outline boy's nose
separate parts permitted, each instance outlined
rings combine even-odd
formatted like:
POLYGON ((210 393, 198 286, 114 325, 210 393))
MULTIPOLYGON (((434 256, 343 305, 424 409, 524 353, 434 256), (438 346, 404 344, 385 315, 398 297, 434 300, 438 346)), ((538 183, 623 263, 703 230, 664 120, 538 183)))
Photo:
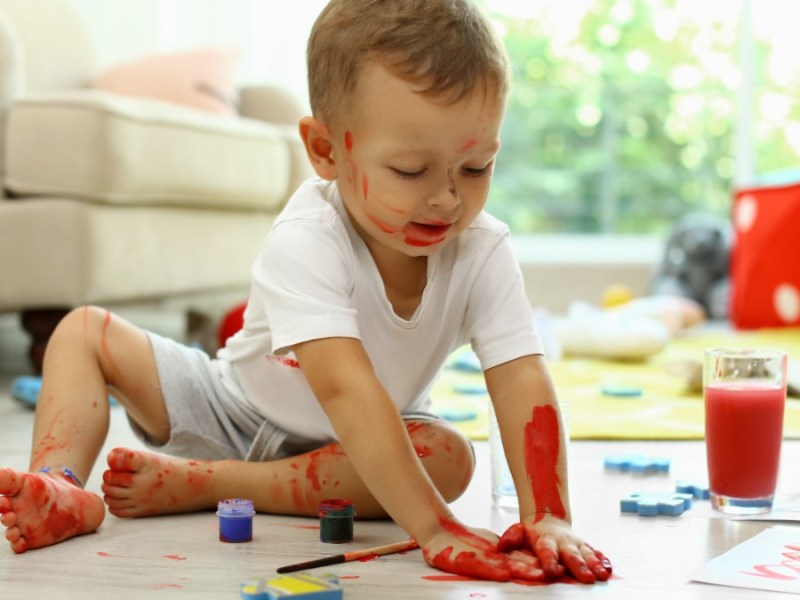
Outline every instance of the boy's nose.
POLYGON ((430 197, 428 201, 429 206, 439 208, 449 208, 456 205, 459 201, 454 178, 452 172, 448 171, 446 180, 430 197))

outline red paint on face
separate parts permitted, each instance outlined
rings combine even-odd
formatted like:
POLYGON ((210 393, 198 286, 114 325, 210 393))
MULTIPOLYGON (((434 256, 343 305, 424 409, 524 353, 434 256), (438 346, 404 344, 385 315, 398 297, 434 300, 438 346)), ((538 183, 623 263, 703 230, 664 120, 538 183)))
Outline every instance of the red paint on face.
POLYGON ((368 213, 366 215, 368 219, 376 225, 379 229, 385 233, 389 234, 393 234, 397 232, 397 229, 386 223, 372 214, 368 213))
POLYGON ((460 152, 463 153, 467 152, 475 147, 478 141, 474 138, 470 138, 466 140, 465 141, 460 149, 460 152))
POLYGON ((362 189, 363 195, 365 202, 368 198, 368 194, 369 184, 368 178, 366 174, 365 173, 362 177, 362 189))
POLYGON ((546 513, 562 519, 567 516, 559 490, 560 479, 557 470, 560 447, 560 432, 557 413, 553 406, 536 406, 533 411, 532 420, 525 425, 524 438, 525 466, 528 478, 531 485, 537 512, 537 521, 542 519, 546 513))
POLYGON ((345 147, 348 153, 352 152, 353 146, 353 137, 351 132, 347 131, 346 133, 345 131, 344 139, 345 147))
POLYGON ((416 247, 426 247, 444 242, 447 233, 452 225, 444 223, 424 223, 410 222, 404 228, 405 244, 416 247))
POLYGON ((407 214, 408 211, 402 208, 395 207, 379 199, 378 201, 383 207, 392 212, 396 214, 403 215, 407 214))

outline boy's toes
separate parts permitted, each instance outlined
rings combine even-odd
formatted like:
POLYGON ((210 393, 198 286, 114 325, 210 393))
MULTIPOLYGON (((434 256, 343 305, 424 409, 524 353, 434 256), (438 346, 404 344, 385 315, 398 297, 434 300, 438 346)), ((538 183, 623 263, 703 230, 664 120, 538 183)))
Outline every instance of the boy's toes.
POLYGON ((108 466, 112 471, 131 472, 136 472, 141 469, 143 461, 141 454, 131 450, 123 448, 114 448, 109 453, 107 459, 108 466))
POLYGON ((21 474, 14 470, 7 468, 0 468, 0 494, 9 495, 16 495, 20 490, 23 484, 24 478, 21 474))
POLYGON ((13 552, 20 554, 24 552, 28 549, 28 544, 26 538, 20 537, 15 541, 11 542, 10 546, 13 552))
POLYGON ((12 527, 16 525, 17 521, 17 517, 16 513, 12 511, 2 512, 2 515, 0 517, 0 522, 3 526, 8 527, 12 527))
POLYGON ((103 474, 103 481, 107 486, 118 487, 130 487, 133 482, 133 473, 125 471, 106 470, 103 474))

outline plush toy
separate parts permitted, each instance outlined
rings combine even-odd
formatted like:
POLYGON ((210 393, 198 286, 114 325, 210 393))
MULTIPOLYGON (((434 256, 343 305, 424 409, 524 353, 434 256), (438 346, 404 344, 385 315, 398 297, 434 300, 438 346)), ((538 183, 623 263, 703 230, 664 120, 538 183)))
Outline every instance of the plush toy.
POLYGON ((656 295, 677 295, 692 299, 701 305, 710 319, 725 319, 728 315, 730 290, 729 263, 733 235, 732 224, 726 219, 709 213, 692 213, 680 220, 669 234, 662 261, 651 284, 651 294, 656 295))
POLYGON ((239 331, 243 325, 243 317, 246 306, 246 302, 242 302, 231 309, 225 314, 219 325, 217 332, 217 341, 220 347, 224 347, 227 339, 239 331))

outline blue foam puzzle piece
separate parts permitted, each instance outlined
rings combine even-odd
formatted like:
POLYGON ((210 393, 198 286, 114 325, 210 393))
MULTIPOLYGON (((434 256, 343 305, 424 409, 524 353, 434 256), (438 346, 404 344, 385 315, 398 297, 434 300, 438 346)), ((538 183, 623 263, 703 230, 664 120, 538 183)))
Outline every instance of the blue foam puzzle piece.
POLYGON ((710 493, 708 485, 699 485, 695 483, 684 480, 678 480, 676 484, 676 492, 691 494, 695 499, 706 500, 710 498, 710 493))
POLYGON ((670 469, 671 460, 663 457, 651 457, 640 454, 631 454, 627 455, 621 455, 607 456, 604 461, 604 466, 606 469, 639 474, 652 473, 668 473, 670 469))
POLYGON ((639 397, 643 395, 643 390, 639 387, 628 385, 612 384, 608 384, 601 387, 601 393, 606 396, 619 397, 639 397))
POLYGON ((455 393, 467 395, 484 395, 489 393, 485 385, 475 384, 468 384, 458 383, 454 384, 452 388, 455 393))
POLYGON ((664 493, 636 493, 630 494, 620 500, 620 506, 621 512, 633 513, 646 517, 661 515, 678 516, 692 507, 692 494, 666 492, 664 493))
POLYGON ((452 422, 462 422, 474 420, 478 418, 478 414, 477 411, 465 408, 443 408, 436 411, 436 414, 447 421, 452 422))
POLYGON ((476 354, 470 350, 462 352, 456 356, 449 366, 456 370, 472 373, 478 373, 482 372, 481 366, 476 354))

